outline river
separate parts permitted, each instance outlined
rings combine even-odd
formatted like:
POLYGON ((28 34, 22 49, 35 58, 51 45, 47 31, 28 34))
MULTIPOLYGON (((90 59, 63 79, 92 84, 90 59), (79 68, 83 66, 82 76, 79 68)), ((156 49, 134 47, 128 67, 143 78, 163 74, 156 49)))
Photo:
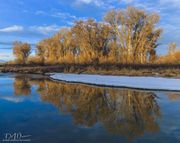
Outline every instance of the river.
POLYGON ((122 88, 99 87, 91 85, 77 84, 73 84, 62 82, 53 81, 45 77, 36 75, 6 74, 0 74, 0 142, 4 140, 6 137, 15 134, 28 135, 29 142, 36 143, 117 143, 166 143, 180 143, 180 92, 151 90, 142 90, 122 88))

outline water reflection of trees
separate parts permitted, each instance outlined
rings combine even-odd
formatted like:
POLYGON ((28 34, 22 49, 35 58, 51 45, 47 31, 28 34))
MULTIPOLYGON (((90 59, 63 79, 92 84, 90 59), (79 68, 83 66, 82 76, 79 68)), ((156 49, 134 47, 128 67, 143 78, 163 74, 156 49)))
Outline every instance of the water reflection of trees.
POLYGON ((169 93, 168 96, 169 99, 173 101, 180 99, 180 94, 176 93, 169 93))
POLYGON ((29 79, 27 77, 20 75, 22 76, 16 76, 14 82, 14 86, 13 84, 14 88, 14 95, 26 95, 26 96, 30 94, 31 92, 31 86, 29 82, 29 79))
MULTIPOLYGON (((160 116, 160 110, 155 98, 157 98, 155 94, 151 92, 146 92, 124 89, 125 90, 119 89, 103 88, 93 87, 82 85, 67 84, 56 82, 51 81, 46 79, 42 80, 33 80, 31 79, 28 83, 24 80, 20 82, 21 79, 16 79, 14 86, 18 82, 17 86, 15 86, 15 91, 25 88, 29 89, 29 84, 38 86, 37 92, 41 95, 42 101, 51 103, 57 107, 60 111, 65 113, 69 113, 73 116, 74 124, 82 125, 90 127, 97 123, 101 123, 107 130, 109 132, 116 135, 121 135, 125 136, 130 139, 132 139, 143 134, 146 131, 154 132, 159 130, 159 127, 155 120, 160 116), (21 89, 19 86, 22 86, 21 89)), ((22 93, 26 92, 22 90, 22 93)))

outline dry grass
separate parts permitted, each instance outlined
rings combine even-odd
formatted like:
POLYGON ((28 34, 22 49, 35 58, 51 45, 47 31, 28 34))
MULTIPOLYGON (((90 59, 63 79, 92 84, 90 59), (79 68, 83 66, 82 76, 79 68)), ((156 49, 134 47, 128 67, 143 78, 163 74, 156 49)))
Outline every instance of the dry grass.
POLYGON ((90 74, 100 74, 115 75, 119 75, 138 76, 157 76, 172 77, 176 77, 180 78, 180 65, 125 65, 119 64, 115 65, 101 64, 96 65, 72 64, 51 65, 38 65, 32 64, 34 65, 6 65, 0 66, 0 72, 8 72, 27 73, 35 73, 42 74, 52 72, 74 73, 81 74, 79 73, 90 74))

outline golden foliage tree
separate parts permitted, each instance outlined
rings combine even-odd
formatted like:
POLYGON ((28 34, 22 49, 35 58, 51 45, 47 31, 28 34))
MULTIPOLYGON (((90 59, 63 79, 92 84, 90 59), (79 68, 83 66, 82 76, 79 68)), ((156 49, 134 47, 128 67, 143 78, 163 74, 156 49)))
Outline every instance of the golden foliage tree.
POLYGON ((27 61, 29 56, 31 52, 31 49, 30 44, 26 43, 18 42, 14 42, 13 47, 13 53, 16 58, 16 62, 22 64, 27 64, 27 61))
POLYGON ((60 63, 64 62, 65 57, 69 54, 67 53, 72 53, 70 52, 71 48, 71 40, 70 33, 69 29, 64 29, 66 28, 62 29, 52 37, 47 39, 45 39, 39 42, 37 46, 37 56, 39 56, 42 62, 45 63, 52 63, 52 64, 60 62, 60 63))
POLYGON ((110 37, 110 26, 109 26, 106 24, 102 23, 98 23, 91 19, 90 19, 86 21, 77 21, 71 31, 72 31, 72 37, 75 44, 74 46, 79 50, 79 57, 81 62, 85 62, 98 63, 100 59, 100 57, 107 55, 108 50, 107 47, 110 37))
POLYGON ((158 45, 157 42, 161 34, 162 30, 163 29, 157 28, 155 27, 159 20, 159 16, 155 13, 147 13, 143 10, 138 9, 133 7, 128 7, 127 9, 123 10, 113 10, 107 13, 104 18, 106 22, 107 22, 113 27, 115 34, 118 46, 119 47, 121 52, 120 53, 121 61, 124 63, 147 63, 148 61, 148 57, 149 57, 155 54, 155 49, 158 45))

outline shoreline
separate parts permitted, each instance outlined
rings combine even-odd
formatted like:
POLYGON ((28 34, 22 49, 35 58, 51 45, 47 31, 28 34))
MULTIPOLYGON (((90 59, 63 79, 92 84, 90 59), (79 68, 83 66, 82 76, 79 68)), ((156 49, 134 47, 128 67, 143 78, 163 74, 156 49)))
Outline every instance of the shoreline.
POLYGON ((9 74, 13 76, 19 75, 23 75, 32 78, 30 77, 37 79, 46 78, 55 82, 58 82, 70 84, 80 84, 90 86, 100 87, 113 88, 128 89, 144 91, 155 91, 174 92, 180 92, 180 79, 174 78, 155 77, 151 77, 141 76, 142 77, 136 76, 121 76, 101 75, 96 75, 80 74, 76 74, 56 73, 48 73, 41 75, 43 74, 34 74, 14 73, 0 73, 3 74, 9 74), (67 76, 74 76, 67 79, 63 77, 55 77, 60 75, 67 76), (84 81, 82 79, 80 76, 85 76, 84 81), (103 77, 103 81, 102 83, 102 78, 100 79, 95 77, 103 77), (93 82, 89 82, 89 79, 93 80, 92 79, 94 78, 93 82), (138 79, 142 79, 141 80, 140 86, 139 83, 138 79), (155 84, 154 88, 153 86, 152 88, 152 83, 155 84), (115 77, 115 85, 113 82, 115 77), (153 83, 152 80, 157 80, 153 83), (77 78, 73 78, 77 76, 79 77, 77 78), (158 87, 160 84, 161 88, 158 87), (166 81, 161 81, 162 79, 166 81), (174 82, 175 84, 175 89, 174 86, 174 82), (87 76, 91 76, 90 78, 87 76), (148 85, 150 82, 150 86, 148 85), (165 86, 165 87, 162 86, 166 85, 165 86), (168 85, 165 84, 167 83, 168 85), (99 82, 100 80, 100 84, 99 82), (128 84, 127 82, 128 80, 128 84))
POLYGON ((33 74, 43 74, 56 72, 57 73, 65 73, 84 74, 92 74, 105 75, 124 76, 143 76, 150 77, 148 76, 155 77, 161 77, 176 78, 180 78, 180 65, 132 65, 84 65, 76 65, 72 64, 66 65, 67 64, 63 64, 61 65, 8 65, 0 66, 0 72, 5 73, 14 73, 33 74))

